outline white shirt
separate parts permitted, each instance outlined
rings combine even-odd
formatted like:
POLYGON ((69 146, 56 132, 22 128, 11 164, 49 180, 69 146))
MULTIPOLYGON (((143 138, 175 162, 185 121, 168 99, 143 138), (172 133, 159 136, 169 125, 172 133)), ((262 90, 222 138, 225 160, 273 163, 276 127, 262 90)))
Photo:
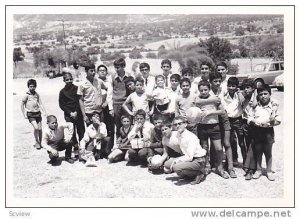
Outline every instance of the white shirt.
POLYGON ((43 148, 47 149, 48 151, 49 147, 55 147, 59 144, 58 143, 64 140, 68 143, 71 139, 73 135, 73 123, 68 122, 60 125, 58 125, 57 129, 53 130, 51 129, 47 126, 43 131, 43 135, 41 144, 43 148))
POLYGON ((233 118, 237 118, 241 116, 242 116, 243 111, 242 106, 241 100, 239 98, 237 92, 235 92, 233 98, 230 96, 228 90, 221 98, 221 102, 226 111, 228 115, 228 117, 233 118))
POLYGON ((103 96, 104 95, 106 94, 106 99, 102 106, 104 109, 107 105, 110 111, 111 110, 113 109, 113 102, 112 100, 113 90, 111 77, 107 77, 106 80, 98 79, 101 81, 102 81, 107 88, 107 90, 102 89, 101 91, 103 96))
POLYGON ((162 145, 170 148, 176 152, 180 154, 183 154, 180 148, 178 138, 178 132, 176 131, 172 131, 171 134, 172 135, 168 137, 164 136, 162 138, 162 145))
POLYGON ((133 128, 132 129, 128 134, 128 140, 130 141, 136 137, 137 136, 144 139, 144 142, 150 144, 151 142, 151 134, 154 128, 154 125, 151 123, 147 121, 146 120, 141 129, 138 128, 137 124, 134 124, 133 128))
POLYGON ((105 123, 101 122, 97 130, 93 124, 89 125, 86 130, 84 136, 80 142, 80 149, 85 149, 87 143, 91 141, 92 140, 94 141, 94 145, 95 145, 97 149, 101 149, 101 145, 99 142, 100 139, 102 139, 107 136, 107 131, 105 123))
POLYGON ((166 91, 168 96, 170 100, 170 102, 168 108, 166 112, 169 113, 175 113, 176 105, 176 98, 181 94, 181 90, 179 86, 178 86, 176 90, 175 91, 171 88, 167 88, 166 91))
POLYGON ((144 79, 144 87, 146 95, 151 95, 155 87, 155 77, 149 75, 147 79, 146 78, 142 78, 144 79))
POLYGON ((179 133, 178 131, 178 139, 180 148, 184 155, 178 158, 177 159, 184 162, 191 161, 194 159, 192 158, 198 158, 202 157, 206 155, 206 150, 203 149, 200 144, 199 140, 197 136, 191 132, 187 130, 186 129, 183 133, 179 133))
POLYGON ((149 102, 146 94, 144 93, 140 95, 139 95, 135 92, 133 92, 127 97, 126 102, 131 103, 132 103, 132 111, 134 114, 137 110, 142 109, 147 113, 149 113, 149 102))

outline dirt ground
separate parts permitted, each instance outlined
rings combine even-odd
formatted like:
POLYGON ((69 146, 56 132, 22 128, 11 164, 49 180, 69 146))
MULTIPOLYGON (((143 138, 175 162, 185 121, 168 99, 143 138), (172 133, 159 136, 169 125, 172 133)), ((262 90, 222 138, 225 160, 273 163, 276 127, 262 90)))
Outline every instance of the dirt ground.
MULTIPOLYGON (((139 166, 128 166, 125 161, 113 164, 109 164, 107 160, 103 159, 98 161, 98 167, 94 168, 88 168, 78 161, 71 165, 63 160, 60 166, 52 166, 47 163, 49 159, 46 150, 37 150, 33 147, 34 141, 31 124, 23 118, 20 108, 21 99, 27 90, 26 85, 26 79, 16 79, 13 85, 13 144, 13 189, 15 198, 126 198, 241 198, 282 198, 284 194, 284 188, 283 184, 284 180, 283 143, 283 125, 284 121, 283 114, 283 93, 273 89, 273 97, 281 103, 280 107, 283 123, 279 126, 275 128, 275 142, 273 146, 273 169, 276 174, 276 181, 270 182, 266 177, 262 177, 258 180, 246 181, 243 176, 244 172, 241 168, 235 168, 238 178, 225 180, 213 173, 211 173, 203 183, 195 186, 189 185, 188 181, 179 180, 176 174, 164 175, 166 174, 156 175, 150 174, 147 169, 139 166), (254 187, 259 192, 253 192, 254 187)), ((63 113, 58 106, 58 92, 64 85, 61 78, 52 79, 42 78, 37 78, 38 85, 37 90, 40 94, 48 113, 56 115, 59 122, 64 122, 63 113)), ((43 117, 43 126, 45 126, 45 117, 43 117)))

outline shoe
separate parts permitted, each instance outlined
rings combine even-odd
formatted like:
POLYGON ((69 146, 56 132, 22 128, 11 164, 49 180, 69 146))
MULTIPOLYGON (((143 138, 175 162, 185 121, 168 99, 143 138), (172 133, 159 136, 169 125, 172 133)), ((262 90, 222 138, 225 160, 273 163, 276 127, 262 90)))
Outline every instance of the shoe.
POLYGON ((252 171, 248 171, 245 176, 245 180, 251 180, 253 178, 253 174, 252 171))
POLYGON ((237 176, 234 170, 233 169, 229 171, 229 174, 230 178, 237 178, 237 176))
POLYGON ((204 171, 204 173, 205 175, 209 175, 211 173, 211 169, 206 167, 204 171))
POLYGON ((94 156, 96 161, 104 157, 101 156, 100 150, 96 150, 95 155, 94 156))
POLYGON ((269 181, 275 181, 275 174, 271 171, 272 172, 268 172, 266 175, 269 181))
POLYGON ((71 164, 75 163, 74 162, 74 160, 69 157, 65 157, 65 161, 71 164))
POLYGON ((206 175, 202 174, 199 175, 198 174, 192 182, 190 182, 191 185, 195 185, 200 183, 204 181, 206 179, 206 175))
POLYGON ((262 175, 262 171, 261 170, 257 170, 254 174, 252 178, 255 179, 259 179, 262 175))
POLYGON ((225 179, 229 179, 230 178, 227 172, 223 170, 219 171, 218 169, 216 172, 216 174, 217 174, 223 178, 225 179))
POLYGON ((56 163, 57 160, 56 156, 55 158, 51 158, 50 161, 47 162, 52 165, 56 163))
POLYGON ((40 144, 38 143, 37 143, 33 145, 37 150, 40 150, 42 148, 40 144))

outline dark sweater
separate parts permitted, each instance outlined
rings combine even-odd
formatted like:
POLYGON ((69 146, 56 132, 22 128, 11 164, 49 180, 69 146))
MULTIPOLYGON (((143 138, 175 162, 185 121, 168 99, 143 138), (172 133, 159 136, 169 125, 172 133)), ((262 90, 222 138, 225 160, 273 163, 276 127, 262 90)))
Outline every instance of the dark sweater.
POLYGON ((65 116, 69 117, 71 112, 75 112, 76 111, 80 116, 81 112, 79 104, 79 96, 77 95, 77 91, 78 87, 76 85, 72 84, 72 86, 68 87, 66 86, 60 91, 59 96, 59 104, 60 108, 64 111, 65 116))

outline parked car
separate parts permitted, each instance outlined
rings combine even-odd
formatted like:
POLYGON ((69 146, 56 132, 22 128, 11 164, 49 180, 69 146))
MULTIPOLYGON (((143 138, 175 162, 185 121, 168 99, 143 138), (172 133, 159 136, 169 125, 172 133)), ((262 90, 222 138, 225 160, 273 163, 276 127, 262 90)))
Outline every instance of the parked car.
POLYGON ((260 82, 267 84, 271 86, 274 86, 274 82, 275 78, 281 75, 283 75, 284 71, 284 61, 271 61, 270 63, 260 64, 256 66, 255 65, 254 71, 248 73, 242 74, 238 74, 235 76, 239 79, 240 83, 245 79, 247 78, 252 79, 255 83, 260 82))
POLYGON ((282 74, 278 76, 277 76, 274 81, 273 84, 273 86, 277 88, 279 92, 280 91, 284 91, 284 75, 282 74))

